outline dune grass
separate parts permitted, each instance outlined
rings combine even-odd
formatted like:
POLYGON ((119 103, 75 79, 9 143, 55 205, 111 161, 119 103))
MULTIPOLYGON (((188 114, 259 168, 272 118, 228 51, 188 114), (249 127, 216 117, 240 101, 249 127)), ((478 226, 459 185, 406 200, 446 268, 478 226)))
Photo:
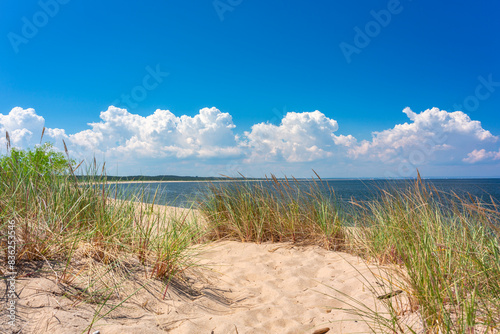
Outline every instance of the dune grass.
MULTIPOLYGON (((495 202, 487 204, 476 198, 461 197, 454 194, 442 194, 434 188, 424 184, 420 179, 407 191, 384 193, 378 201, 365 204, 368 210, 363 210, 360 243, 359 248, 367 258, 375 259, 382 264, 395 264, 400 266, 400 285, 408 293, 410 308, 414 311, 418 310, 422 319, 422 326, 427 332, 461 333, 486 332, 490 330, 499 330, 500 320, 500 212, 495 202)), ((403 311, 388 302, 389 310, 394 320, 403 311)))
POLYGON ((174 216, 154 209, 153 205, 139 204, 128 201, 109 201, 114 194, 109 193, 104 172, 95 163, 85 171, 86 177, 84 182, 78 182, 75 174, 80 167, 63 155, 53 150, 50 145, 44 145, 31 150, 12 150, 0 158, 0 240, 2 252, 2 275, 10 271, 7 267, 8 254, 7 249, 9 224, 14 226, 16 246, 15 265, 18 277, 41 275, 40 270, 49 271, 44 273, 55 276, 56 282, 62 286, 66 296, 77 303, 83 302, 100 305, 97 310, 109 311, 109 307, 103 308, 118 291, 123 280, 131 275, 131 265, 144 271, 147 279, 163 280, 167 285, 169 280, 192 265, 190 246, 199 237, 197 227, 182 216, 174 216))
POLYGON ((369 202, 350 201, 351 206, 340 205, 332 192, 326 197, 324 186, 320 179, 310 183, 306 190, 296 180, 292 182, 279 180, 273 177, 267 184, 251 182, 218 186, 212 185, 208 191, 207 200, 201 203, 200 208, 208 223, 209 234, 213 239, 228 238, 244 241, 265 242, 289 241, 320 245, 328 249, 343 250, 363 257, 384 267, 388 266, 391 285, 399 286, 406 294, 405 304, 395 303, 392 298, 384 299, 387 310, 383 316, 373 310, 368 310, 351 301, 347 302, 355 313, 363 315, 372 326, 388 332, 413 332, 423 328, 425 333, 466 333, 498 331, 500 322, 500 209, 494 202, 487 204, 475 198, 460 197, 454 194, 444 194, 423 182, 420 178, 405 191, 382 191, 377 199, 369 202), (402 322, 406 313, 418 312, 420 319, 413 329, 402 322))
POLYGON ((283 242, 287 241, 320 244, 327 249, 340 250, 345 246, 346 237, 341 226, 342 219, 338 201, 336 201, 334 191, 330 192, 320 179, 307 187, 300 186, 297 180, 279 180, 274 176, 265 182, 237 182, 218 185, 211 184, 208 189, 208 193, 204 200, 199 203, 199 207, 208 222, 207 237, 213 239, 229 238, 247 242, 283 242))

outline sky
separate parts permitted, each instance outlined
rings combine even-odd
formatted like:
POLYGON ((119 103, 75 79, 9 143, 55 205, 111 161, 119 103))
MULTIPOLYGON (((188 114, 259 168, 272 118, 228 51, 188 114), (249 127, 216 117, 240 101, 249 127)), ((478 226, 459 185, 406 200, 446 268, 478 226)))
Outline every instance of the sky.
POLYGON ((424 177, 500 177, 500 42, 498 38, 500 3, 496 1, 364 0, 355 1, 249 0, 142 1, 138 2, 79 0, 3 0, 0 7, 0 154, 8 154, 4 132, 9 132, 12 147, 32 148, 39 144, 42 128, 46 128, 42 141, 52 142, 59 151, 66 142, 71 157, 77 160, 106 162, 108 175, 161 175, 234 176, 239 173, 253 177, 268 175, 310 177, 315 171, 324 178, 415 177, 417 168, 424 177))

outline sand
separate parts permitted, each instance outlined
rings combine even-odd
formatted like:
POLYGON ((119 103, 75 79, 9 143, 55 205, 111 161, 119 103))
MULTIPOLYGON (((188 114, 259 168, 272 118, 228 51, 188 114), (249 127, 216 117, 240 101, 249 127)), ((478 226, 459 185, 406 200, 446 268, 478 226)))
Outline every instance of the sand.
MULTIPOLYGON (((224 241, 212 243, 203 247, 198 256, 198 268, 187 272, 184 280, 171 283, 163 301, 164 287, 161 282, 145 280, 140 271, 136 279, 122 283, 128 294, 147 282, 145 288, 141 289, 117 309, 94 323, 90 334, 98 330, 102 334, 135 333, 291 333, 312 333, 321 329, 329 329, 328 333, 349 333, 372 332, 366 323, 345 311, 334 309, 348 306, 334 297, 345 298, 338 291, 366 304, 369 308, 383 310, 382 303, 367 286, 386 286, 379 293, 393 289, 384 281, 373 276, 369 269, 376 270, 357 257, 344 253, 328 251, 315 246, 301 247, 288 244, 259 244, 224 241)), ((64 287, 49 277, 24 277, 17 281, 18 301, 18 325, 24 326, 24 333, 82 333, 91 323, 99 306, 76 302, 64 297, 64 287)), ((110 306, 118 304, 127 294, 114 293, 109 301, 110 306)), ((2 317, 2 333, 10 333, 2 317)))
POLYGON ((369 328, 362 321, 354 320, 352 315, 331 308, 346 306, 331 297, 339 295, 334 288, 362 301, 366 301, 368 305, 373 305, 374 297, 360 279, 360 273, 370 275, 368 268, 359 259, 348 254, 329 252, 317 247, 298 247, 287 244, 273 244, 259 245, 250 243, 222 242, 209 247, 204 255, 205 263, 212 265, 212 277, 218 288, 225 292, 224 296, 235 303, 229 307, 224 307, 206 298, 182 314, 168 317, 179 321, 171 328, 180 333, 312 333, 316 330, 329 327, 332 333, 369 332, 369 328))

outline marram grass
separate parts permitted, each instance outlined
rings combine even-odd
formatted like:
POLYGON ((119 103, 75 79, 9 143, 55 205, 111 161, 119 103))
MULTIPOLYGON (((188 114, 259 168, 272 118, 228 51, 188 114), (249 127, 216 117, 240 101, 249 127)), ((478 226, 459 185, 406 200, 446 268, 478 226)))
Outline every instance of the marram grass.
POLYGON ((145 275, 138 280, 157 279, 165 281, 166 287, 171 279, 193 264, 191 247, 199 235, 196 224, 181 216, 173 216, 164 211, 155 210, 153 205, 140 204, 129 201, 111 201, 105 175, 95 164, 87 169, 84 182, 78 182, 75 174, 80 166, 53 150, 50 145, 42 145, 33 150, 12 150, 0 158, 0 241, 2 252, 1 270, 2 276, 8 271, 8 225, 14 226, 16 247, 15 269, 19 277, 39 275, 43 269, 46 275, 54 276, 58 285, 62 287, 65 295, 77 304, 83 302, 100 305, 96 312, 95 320, 100 318, 99 312, 110 312, 113 297, 119 294, 121 283, 127 279, 137 279, 137 275, 145 275), (138 269, 136 274, 130 268, 138 269))
POLYGON ((208 189, 208 194, 199 207, 208 224, 207 238, 217 239, 226 238, 239 240, 245 242, 283 242, 287 241, 314 244, 319 244, 328 249, 339 250, 345 247, 346 235, 341 227, 342 221, 342 213, 332 191, 328 196, 320 188, 326 186, 319 180, 306 188, 297 186, 299 181, 279 180, 274 175, 265 183, 257 181, 226 183, 219 185, 211 184, 208 189))
POLYGON ((391 268, 387 272, 392 283, 404 290, 406 295, 406 304, 395 303, 391 297, 385 300, 387 311, 385 315, 357 306, 358 301, 349 303, 353 308, 354 313, 363 315, 374 330, 394 333, 422 331, 426 333, 475 333, 498 332, 500 324, 500 211, 494 201, 488 204, 471 197, 460 197, 454 194, 444 194, 423 182, 420 178, 405 191, 382 191, 377 199, 369 202, 351 201, 350 207, 338 203, 333 192, 326 198, 324 186, 319 178, 304 191, 297 181, 279 180, 272 176, 270 185, 256 182, 238 182, 220 186, 212 185, 206 200, 201 203, 200 208, 207 222, 209 237, 215 239, 228 238, 249 242, 277 242, 286 241, 320 245, 328 249, 343 250, 376 262, 383 268, 391 268), (413 328, 402 322, 406 313, 419 313, 419 318, 413 328))

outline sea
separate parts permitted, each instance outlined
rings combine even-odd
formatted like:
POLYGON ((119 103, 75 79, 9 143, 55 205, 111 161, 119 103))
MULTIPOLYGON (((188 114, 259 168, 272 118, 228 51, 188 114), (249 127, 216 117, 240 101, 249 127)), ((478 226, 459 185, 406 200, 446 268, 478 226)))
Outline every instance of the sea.
MULTIPOLYGON (((188 208, 205 199, 210 186, 222 187, 235 185, 235 182, 259 182, 265 187, 271 186, 272 181, 258 180, 254 181, 214 181, 210 182, 196 181, 183 181, 126 183, 126 182, 108 184, 108 196, 123 199, 130 199, 152 203, 188 208)), ((288 182, 291 186, 305 192, 309 187, 315 186, 323 191, 327 196, 334 197, 337 201, 348 202, 353 200, 360 201, 370 201, 377 200, 383 192, 403 191, 415 184, 415 180, 402 179, 335 179, 309 180, 301 179, 296 182, 288 182)), ((487 203, 495 202, 500 204, 500 178, 475 178, 473 179, 424 179, 423 183, 436 189, 441 193, 445 195, 471 196, 487 203)))

